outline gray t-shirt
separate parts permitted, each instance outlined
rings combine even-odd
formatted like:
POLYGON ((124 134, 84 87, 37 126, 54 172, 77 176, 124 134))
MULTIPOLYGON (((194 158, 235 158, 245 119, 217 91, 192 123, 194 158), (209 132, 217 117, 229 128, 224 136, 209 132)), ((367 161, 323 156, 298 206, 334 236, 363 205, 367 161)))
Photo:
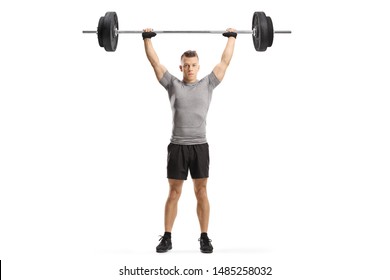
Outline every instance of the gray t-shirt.
POLYGON ((192 84, 188 84, 178 79, 166 71, 160 83, 168 92, 171 105, 173 120, 173 125, 171 141, 172 144, 189 145, 202 144, 207 143, 206 134, 206 119, 212 96, 213 90, 220 82, 213 72, 197 82, 192 84))

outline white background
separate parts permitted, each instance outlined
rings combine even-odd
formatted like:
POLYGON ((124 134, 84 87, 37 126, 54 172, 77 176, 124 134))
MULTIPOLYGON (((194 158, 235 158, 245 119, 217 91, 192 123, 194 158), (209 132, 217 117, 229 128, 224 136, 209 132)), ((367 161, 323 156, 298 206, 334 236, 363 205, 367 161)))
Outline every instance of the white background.
MULTIPOLYGON (((0 88, 0 254, 3 279, 138 279, 134 276, 118 276, 122 267, 209 268, 209 274, 198 279, 233 278, 210 275, 213 266, 273 266, 273 279, 389 279, 389 224, 390 150, 389 21, 386 1, 244 1, 233 3, 222 1, 1 1, 0 88), (239 34, 233 59, 223 82, 215 91, 208 118, 208 137, 211 154, 211 176, 209 180, 209 195, 212 209, 209 233, 216 250, 212 255, 200 254, 198 247, 199 230, 191 181, 185 183, 174 231, 174 248, 169 254, 155 254, 155 247, 163 230, 163 209, 168 189, 165 176, 166 152, 171 130, 171 113, 166 92, 158 83, 144 53, 141 35, 121 35, 116 53, 107 53, 99 46, 95 35, 82 34, 81 30, 95 30, 99 18, 107 11, 117 11, 119 18, 119 28, 125 30, 152 27, 156 29, 250 29, 253 11, 263 11, 273 19, 275 29, 291 29, 292 35, 275 35, 274 45, 262 54, 254 51, 251 36, 239 34)), ((227 39, 214 35, 158 35, 153 41, 161 61, 173 74, 179 77, 179 57, 185 50, 196 49, 200 56, 200 77, 207 75, 219 60, 227 39)))

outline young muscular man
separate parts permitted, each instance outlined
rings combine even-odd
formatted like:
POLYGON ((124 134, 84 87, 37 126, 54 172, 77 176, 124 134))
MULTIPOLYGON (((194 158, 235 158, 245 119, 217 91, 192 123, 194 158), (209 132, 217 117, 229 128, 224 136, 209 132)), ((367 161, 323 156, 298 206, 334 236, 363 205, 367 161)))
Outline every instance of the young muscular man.
POLYGON ((222 81, 233 54, 235 42, 237 34, 235 29, 229 28, 223 35, 228 38, 221 60, 214 68, 210 74, 200 80, 196 79, 199 69, 199 60, 196 51, 186 51, 181 57, 180 69, 183 74, 182 81, 176 78, 161 64, 152 44, 151 38, 157 35, 149 28, 142 33, 146 55, 153 68, 158 81, 168 91, 173 117, 173 126, 171 140, 168 146, 167 175, 169 186, 169 194, 165 206, 165 213, 164 218, 165 232, 156 248, 157 252, 162 253, 172 249, 171 232, 177 213, 178 202, 182 191, 183 182, 187 179, 188 170, 190 170, 197 202, 197 214, 201 230, 200 243, 200 249, 202 253, 213 253, 213 247, 207 234, 209 221, 210 208, 207 193, 207 179, 209 175, 209 149, 206 137, 206 118, 212 95, 213 89, 222 81))

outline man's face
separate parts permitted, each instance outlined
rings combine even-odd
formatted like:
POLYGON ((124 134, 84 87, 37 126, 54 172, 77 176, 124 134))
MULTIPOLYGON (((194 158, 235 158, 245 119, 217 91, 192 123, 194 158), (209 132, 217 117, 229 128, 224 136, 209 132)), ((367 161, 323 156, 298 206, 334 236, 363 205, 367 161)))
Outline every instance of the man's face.
POLYGON ((197 81, 197 74, 199 70, 199 62, 197 57, 185 57, 185 55, 182 59, 182 64, 180 65, 180 69, 183 73, 183 81, 187 83, 193 83, 197 81))

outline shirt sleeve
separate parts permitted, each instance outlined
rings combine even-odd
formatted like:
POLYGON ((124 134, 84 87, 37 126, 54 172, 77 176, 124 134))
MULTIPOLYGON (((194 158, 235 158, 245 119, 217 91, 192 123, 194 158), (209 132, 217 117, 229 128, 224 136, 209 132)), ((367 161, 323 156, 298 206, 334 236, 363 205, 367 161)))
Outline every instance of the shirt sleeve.
POLYGON ((166 71, 160 81, 159 81, 162 86, 168 91, 171 84, 172 84, 172 80, 173 76, 167 71, 166 71))
POLYGON ((218 86, 220 83, 220 82, 216 76, 215 75, 213 71, 209 74, 209 86, 211 90, 218 86))

